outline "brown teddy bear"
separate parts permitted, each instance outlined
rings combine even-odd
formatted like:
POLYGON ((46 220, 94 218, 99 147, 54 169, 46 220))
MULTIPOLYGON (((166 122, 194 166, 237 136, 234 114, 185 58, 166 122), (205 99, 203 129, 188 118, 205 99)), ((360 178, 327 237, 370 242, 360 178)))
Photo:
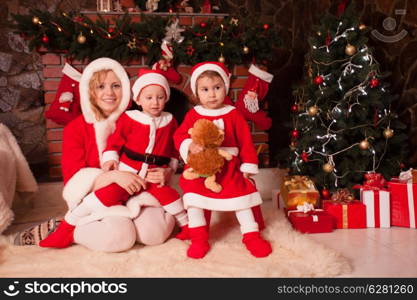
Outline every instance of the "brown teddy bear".
POLYGON ((218 148, 224 140, 224 131, 219 129, 214 123, 206 119, 199 119, 194 123, 193 127, 189 129, 188 133, 189 133, 193 142, 194 143, 203 147, 203 151, 196 153, 189 153, 187 162, 189 167, 183 173, 184 178, 190 180, 196 179, 202 177, 206 177, 205 182, 204 180, 205 187, 214 192, 218 193, 222 190, 222 186, 216 182, 216 173, 221 171, 224 164, 224 160, 232 160, 232 155, 225 151, 218 148))

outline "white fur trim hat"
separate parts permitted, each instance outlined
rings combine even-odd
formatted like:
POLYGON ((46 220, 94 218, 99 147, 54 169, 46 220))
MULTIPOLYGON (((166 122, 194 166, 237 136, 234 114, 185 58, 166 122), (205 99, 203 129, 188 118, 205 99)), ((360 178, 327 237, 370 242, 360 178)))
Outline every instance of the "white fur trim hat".
POLYGON ((155 70, 145 69, 140 69, 138 75, 138 77, 134 84, 132 88, 133 95, 133 99, 136 100, 142 89, 150 85, 157 85, 161 86, 164 90, 167 96, 166 101, 168 101, 170 96, 170 89, 169 84, 165 76, 163 75, 159 72, 155 70))
POLYGON ((210 62, 203 62, 195 65, 192 69, 191 77, 190 81, 191 89, 194 95, 196 95, 196 82, 198 78, 203 72, 208 71, 213 71, 218 73, 223 80, 225 84, 226 91, 226 95, 229 92, 230 82, 231 73, 223 63, 212 61, 208 61, 210 62))
POLYGON ((104 70, 112 70, 121 82, 122 88, 122 98, 120 104, 116 110, 111 114, 112 119, 116 120, 126 109, 128 107, 130 100, 130 81, 128 76, 125 70, 121 64, 114 60, 106 57, 102 57, 104 58, 99 58, 90 62, 84 70, 81 77, 80 82, 80 100, 82 112, 87 123, 95 123, 96 119, 91 106, 89 87, 90 80, 94 73, 104 70))

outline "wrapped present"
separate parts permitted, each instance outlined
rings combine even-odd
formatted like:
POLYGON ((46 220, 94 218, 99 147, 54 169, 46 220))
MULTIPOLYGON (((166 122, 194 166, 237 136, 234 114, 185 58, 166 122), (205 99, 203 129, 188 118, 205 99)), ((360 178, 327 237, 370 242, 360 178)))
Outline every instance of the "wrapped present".
POLYGON ((401 172, 398 179, 403 182, 410 183, 412 183, 417 184, 417 170, 415 169, 410 168, 408 171, 401 172))
POLYGON ((333 231, 333 217, 326 212, 321 209, 314 209, 313 205, 308 203, 304 203, 304 205, 299 205, 295 210, 291 210, 285 209, 288 218, 294 229, 300 232, 305 233, 324 233, 333 231))
POLYGON ((405 182, 398 179, 393 179, 387 183, 390 191, 391 216, 391 225, 403 227, 416 228, 417 218, 417 184, 405 182))
POLYGON ((295 209, 298 205, 302 205, 305 203, 309 203, 316 206, 318 205, 319 193, 314 184, 307 176, 302 176, 296 175, 294 176, 286 176, 282 182, 280 190, 281 195, 285 204, 286 208, 290 210, 295 209))
POLYGON ((332 216, 334 217, 334 227, 336 228, 343 229, 366 228, 366 206, 358 200, 355 200, 352 194, 348 189, 342 189, 337 191, 332 195, 331 200, 324 200, 322 203, 323 209, 332 216))
POLYGON ((382 174, 376 173, 369 173, 365 175, 365 183, 361 186, 355 186, 355 188, 360 188, 360 196, 362 203, 366 205, 366 226, 369 227, 383 228, 387 228, 391 227, 390 214, 390 195, 389 191, 385 188, 386 182, 382 174))
POLYGON ((280 190, 278 189, 272 189, 272 204, 273 208, 278 209, 283 209, 284 207, 283 199, 280 193, 280 190))

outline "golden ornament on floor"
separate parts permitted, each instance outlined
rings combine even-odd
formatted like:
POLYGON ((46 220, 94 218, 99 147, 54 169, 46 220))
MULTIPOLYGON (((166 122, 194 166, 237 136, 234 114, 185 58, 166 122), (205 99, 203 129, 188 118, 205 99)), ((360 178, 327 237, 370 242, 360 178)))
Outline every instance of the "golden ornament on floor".
POLYGON ((366 139, 362 141, 361 141, 359 145, 359 148, 363 150, 367 150, 368 149, 370 145, 368 141, 366 139))
POLYGON ((324 164, 322 168, 324 172, 325 171, 326 173, 330 173, 332 172, 334 168, 331 164, 327 163, 325 164, 324 164))
POLYGON ((345 49, 345 53, 350 56, 354 55, 356 52, 356 47, 350 44, 348 44, 345 49))
POLYGON ((318 112, 318 107, 314 105, 314 106, 309 107, 308 110, 308 114, 311 116, 315 116, 318 112))
POLYGON ((40 20, 38 17, 34 16, 32 19, 32 22, 35 24, 39 24, 40 20))
POLYGON ((393 137, 394 133, 394 131, 392 129, 388 128, 384 130, 383 133, 384 137, 388 139, 392 137, 393 137))
POLYGON ((84 44, 86 41, 86 37, 81 33, 80 33, 77 38, 77 42, 80 44, 84 44))

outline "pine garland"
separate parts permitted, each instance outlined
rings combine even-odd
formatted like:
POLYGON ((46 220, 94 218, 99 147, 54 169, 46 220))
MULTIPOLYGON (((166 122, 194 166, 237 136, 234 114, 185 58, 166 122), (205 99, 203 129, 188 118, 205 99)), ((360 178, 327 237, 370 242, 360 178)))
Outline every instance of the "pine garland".
MULTIPOLYGON (((53 15, 47 11, 31 10, 29 15, 13 14, 16 32, 28 39, 31 50, 43 47, 49 52, 64 52, 67 57, 82 60, 92 60, 96 58, 106 56, 121 61, 136 60, 145 54, 149 65, 161 58, 160 46, 166 35, 166 27, 171 25, 178 16, 174 15, 165 16, 140 14, 140 22, 133 22, 131 16, 127 13, 110 21, 98 13, 96 21, 91 20, 88 16, 74 12, 53 15)), ((255 17, 237 17, 227 16, 221 19, 217 18, 189 27, 182 28, 183 40, 172 40, 175 64, 194 64, 202 61, 224 59, 226 64, 230 65, 255 62, 266 64, 274 59, 274 48, 278 47, 280 43, 276 30, 267 24, 261 24, 255 17)))

